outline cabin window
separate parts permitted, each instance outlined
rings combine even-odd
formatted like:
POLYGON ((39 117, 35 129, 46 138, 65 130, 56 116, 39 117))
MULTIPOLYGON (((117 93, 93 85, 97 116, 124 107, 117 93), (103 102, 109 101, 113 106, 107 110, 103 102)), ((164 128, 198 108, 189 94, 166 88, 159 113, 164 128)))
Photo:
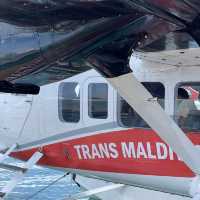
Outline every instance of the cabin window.
POLYGON ((59 89, 59 116, 61 121, 72 123, 76 123, 79 122, 80 118, 80 86, 78 83, 74 82, 64 82, 66 83, 61 83, 59 89))
POLYGON ((175 95, 176 93, 175 104, 175 109, 174 118, 178 125, 185 131, 191 131, 193 132, 200 131, 200 95, 199 97, 200 91, 200 83, 182 83, 181 85, 180 83, 176 89, 175 95))
MULTIPOLYGON (((119 97, 118 100, 118 118, 119 124, 123 127, 128 127, 145 128, 150 128, 146 122, 140 117, 126 101, 121 97, 119 97)), ((162 83, 150 83, 144 82, 146 83, 142 83, 145 87, 152 95, 153 97, 157 98, 158 103, 164 108, 165 89, 162 83)))
POLYGON ((88 114, 90 118, 101 119, 106 119, 108 116, 108 85, 105 83, 90 83, 88 87, 88 114))

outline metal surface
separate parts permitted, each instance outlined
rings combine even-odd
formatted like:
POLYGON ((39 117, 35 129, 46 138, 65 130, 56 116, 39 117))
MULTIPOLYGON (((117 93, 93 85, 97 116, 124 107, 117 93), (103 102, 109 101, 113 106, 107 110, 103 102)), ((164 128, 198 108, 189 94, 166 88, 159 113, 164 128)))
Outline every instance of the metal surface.
MULTIPOLYGON (((94 67, 106 77, 114 77, 131 72, 127 65, 128 61, 128 57, 131 53, 131 49, 146 50, 159 50, 158 47, 166 42, 166 35, 170 32, 176 33, 171 35, 174 44, 180 48, 184 37, 176 32, 187 34, 185 44, 192 42, 200 43, 199 30, 199 9, 200 5, 197 0, 137 0, 103 0, 99 1, 93 0, 88 1, 84 0, 24 0, 20 1, 16 0, 2 0, 0 3, 0 19, 2 22, 0 25, 1 30, 0 35, 0 79, 14 82, 33 83, 38 85, 42 85, 57 81, 74 75, 94 67), (147 48, 149 44, 158 40, 158 44, 147 48)), ((187 48, 187 44, 183 47, 187 48)))
POLYGON ((122 184, 112 184, 114 183, 104 186, 89 190, 82 192, 72 195, 71 195, 68 197, 62 200, 69 200, 80 199, 88 197, 92 197, 90 196, 95 195, 101 193, 107 192, 118 189, 124 187, 124 185, 122 184))
POLYGON ((133 9, 123 1, 113 0, 103 0, 99 1, 93 0, 89 1, 85 0, 50 0, 52 1, 44 0, 24 0, 20 1, 16 0, 9 0, 11 1, 2 0, 0 3, 0 18, 7 22, 15 24, 22 26, 31 26, 35 27, 47 25, 52 25, 68 20, 82 20, 95 19, 103 17, 110 17, 127 14, 134 13, 133 9))
POLYGON ((16 144, 13 144, 10 148, 9 147, 5 153, 1 155, 0 160, 0 165, 9 155, 17 146, 16 144))

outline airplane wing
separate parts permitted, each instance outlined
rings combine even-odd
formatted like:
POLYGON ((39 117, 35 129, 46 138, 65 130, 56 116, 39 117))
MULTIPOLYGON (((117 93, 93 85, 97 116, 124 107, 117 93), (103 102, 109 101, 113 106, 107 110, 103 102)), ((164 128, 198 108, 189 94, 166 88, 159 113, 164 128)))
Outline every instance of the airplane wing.
MULTIPOLYGON (((171 0, 166 1, 158 0, 151 1, 115 0, 103 0, 99 1, 93 0, 89 1, 83 0, 64 0, 60 1, 56 0, 47 1, 37 0, 24 0, 22 1, 14 0, 9 1, 3 0, 0 3, 0 18, 2 22, 0 26, 5 31, 1 33, 0 58, 0 79, 20 83, 29 83, 42 85, 57 81, 77 74, 92 68, 88 62, 88 58, 94 62, 94 57, 101 57, 107 60, 109 56, 112 61, 119 62, 127 62, 127 55, 130 55, 130 49, 135 48, 139 49, 171 32, 179 30, 190 31, 188 27, 193 26, 193 23, 198 16, 198 11, 189 4, 184 1, 171 0)), ((192 0, 191 4, 195 4, 192 0)))
POLYGON ((16 0, 9 0, 11 1, 2 0, 0 3, 0 18, 9 23, 12 23, 21 26, 37 27, 51 24, 53 25, 70 20, 92 20, 104 17, 112 17, 120 15, 125 15, 133 13, 133 8, 128 5, 125 1, 111 0, 99 0, 101 1, 93 0, 49 0, 51 1, 43 0, 24 0, 20 1, 16 0))

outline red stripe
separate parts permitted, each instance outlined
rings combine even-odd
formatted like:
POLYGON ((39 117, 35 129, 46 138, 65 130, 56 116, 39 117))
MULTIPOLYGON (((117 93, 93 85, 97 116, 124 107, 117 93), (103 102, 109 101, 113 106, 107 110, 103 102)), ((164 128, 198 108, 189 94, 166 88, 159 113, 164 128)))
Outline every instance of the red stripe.
MULTIPOLYGON (((45 165, 55 167, 80 169, 87 170, 109 172, 136 174, 149 175, 164 176, 187 177, 191 177, 195 175, 192 172, 183 162, 178 160, 176 154, 172 153, 170 155, 170 150, 168 146, 151 130, 146 130, 133 129, 129 130, 125 130, 99 134, 76 139, 71 140, 49 145, 43 147, 42 151, 45 155, 38 164, 45 165), (127 146, 127 144, 134 142, 136 154, 138 149, 142 149, 138 147, 138 143, 144 147, 144 152, 140 151, 140 157, 134 158, 135 157, 128 158, 124 156, 123 152, 122 143, 125 142, 127 146), (104 158, 94 155, 94 148, 92 153, 92 148, 95 144, 98 150, 99 144, 113 147, 109 149, 109 158, 104 155, 104 158), (156 147, 156 143, 162 144, 166 145, 167 149, 167 157, 163 160, 158 158, 158 150, 156 147), (85 159, 81 148, 80 151, 82 159, 79 158, 77 150, 74 147, 77 145, 83 145, 88 147, 90 156, 95 156, 89 159, 88 157, 85 159), (148 147, 150 150, 152 155, 148 155, 146 159, 142 153, 148 154, 148 147), (149 157, 151 156, 156 156, 156 160, 149 157), (117 151, 118 156, 115 155, 117 151), (116 156, 116 158, 112 157, 116 156)), ((12 152, 12 156, 23 160, 27 160, 37 149, 31 149, 29 150, 13 153, 12 152)), ((200 134, 189 133, 189 137, 195 145, 200 144, 200 134)), ((160 148, 161 155, 164 152, 162 148, 160 148)))

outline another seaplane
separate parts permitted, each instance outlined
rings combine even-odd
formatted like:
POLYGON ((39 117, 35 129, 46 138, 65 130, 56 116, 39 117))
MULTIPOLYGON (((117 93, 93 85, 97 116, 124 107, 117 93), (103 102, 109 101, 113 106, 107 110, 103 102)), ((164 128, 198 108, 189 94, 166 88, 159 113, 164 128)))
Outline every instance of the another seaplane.
POLYGON ((0 91, 24 95, 2 95, 2 119, 1 142, 3 155, 0 160, 2 168, 18 171, 17 175, 1 192, 2 199, 12 190, 34 164, 61 169, 95 180, 103 180, 113 183, 72 197, 77 198, 88 196, 102 192, 114 190, 120 191, 124 187, 139 187, 188 197, 196 200, 200 200, 200 160, 198 147, 200 143, 199 138, 199 64, 200 24, 199 11, 200 5, 197 0, 105 0, 98 1, 59 0, 12 0, 8 2, 2 0, 0 4, 1 18, 4 23, 0 25, 9 33, 2 33, 1 52, 0 91), (24 168, 6 165, 2 163, 8 155, 27 161, 24 168), (96 69, 105 79, 96 72, 92 71, 84 72, 92 68, 96 69), (64 79, 66 80, 51 85, 41 86, 64 79), (39 93, 38 97, 30 95, 39 93))

